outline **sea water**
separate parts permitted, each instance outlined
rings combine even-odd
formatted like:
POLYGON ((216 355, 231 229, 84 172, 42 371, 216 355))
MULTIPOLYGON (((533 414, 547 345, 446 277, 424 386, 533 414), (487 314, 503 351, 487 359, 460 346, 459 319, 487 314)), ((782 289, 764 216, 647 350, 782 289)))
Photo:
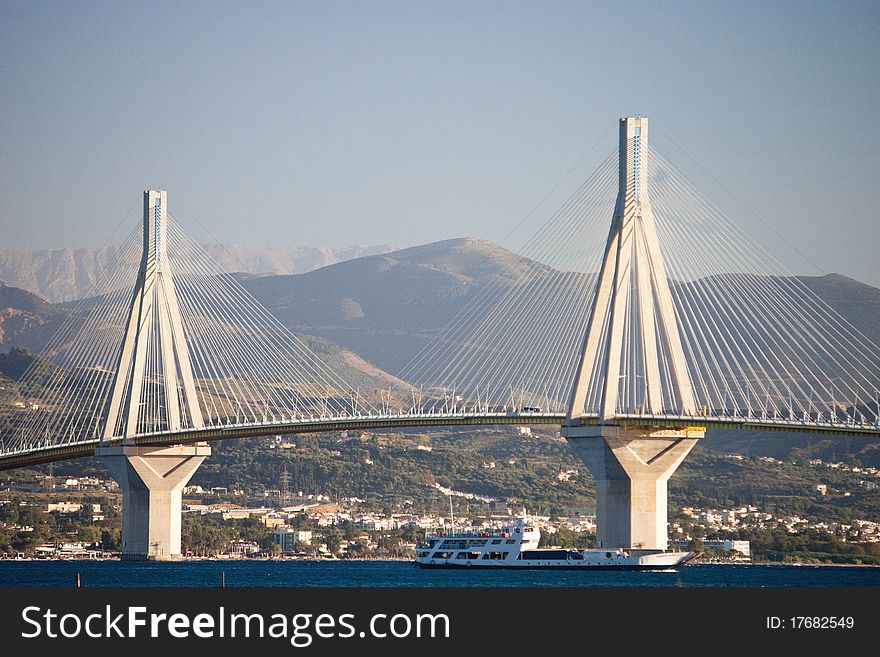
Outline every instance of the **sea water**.
POLYGON ((860 566, 765 565, 754 564, 690 564, 671 571, 551 570, 461 570, 421 569, 406 561, 341 560, 336 561, 282 560, 189 560, 177 563, 44 560, 24 561, 0 560, 0 587, 71 587, 76 585, 78 575, 81 587, 219 587, 223 581, 227 587, 867 587, 880 586, 880 567, 860 566))

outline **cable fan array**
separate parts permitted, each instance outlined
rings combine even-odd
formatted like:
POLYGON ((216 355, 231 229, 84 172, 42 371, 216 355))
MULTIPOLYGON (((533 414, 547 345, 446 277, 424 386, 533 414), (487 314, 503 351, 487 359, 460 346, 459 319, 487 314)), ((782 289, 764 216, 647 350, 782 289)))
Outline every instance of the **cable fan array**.
MULTIPOLYGON (((880 359, 877 347, 814 293, 804 281, 788 273, 770 253, 704 198, 659 150, 648 149, 648 191, 697 409, 694 415, 706 418, 745 418, 797 423, 807 422, 877 424, 880 417, 880 359)), ((566 413, 618 191, 618 157, 615 151, 519 251, 531 263, 517 282, 500 279, 482 288, 452 322, 405 367, 400 374, 438 400, 450 396, 478 401, 488 407, 536 408, 566 413)), ((600 353, 591 376, 584 410, 587 415, 598 415, 603 385, 618 385, 617 416, 659 415, 648 410, 644 342, 637 302, 630 301, 624 323, 620 372, 607 376, 601 366, 605 355, 600 353)), ((655 350, 663 382, 662 416, 682 414, 671 380, 669 356, 657 334, 655 350)), ((617 293, 636 295, 634 275, 628 289, 617 293)), ((607 316, 601 331, 608 331, 607 316)))
MULTIPOLYGON (((166 223, 169 260, 201 414, 207 426, 298 420, 313 417, 338 417, 379 412, 366 400, 306 340, 291 333, 193 241, 170 216, 166 223)), ((56 334, 20 379, 11 411, 1 418, 3 442, 0 452, 7 453, 100 439, 103 433, 107 407, 132 301, 133 291, 141 261, 142 227, 137 225, 127 237, 112 264, 96 284, 93 293, 72 311, 56 334)), ((153 434, 170 430, 169 405, 165 395, 162 346, 158 331, 153 330, 147 346, 135 431, 128 430, 127 436, 153 434)), ((186 410, 181 381, 177 386, 180 429, 192 428, 191 416, 186 410)), ((111 435, 122 436, 121 420, 111 435)), ((156 303, 149 321, 155 321, 156 303)))
POLYGON ((516 279, 499 278, 483 287, 449 324, 397 375, 422 389, 427 398, 444 402, 450 395, 493 407, 538 407, 550 412, 564 412, 570 391, 586 323, 595 290, 595 274, 600 264, 610 219, 614 210, 618 165, 615 150, 524 246, 520 253, 527 262, 516 279))
POLYGON ((756 417, 800 421, 876 423, 878 419, 878 391, 880 387, 880 350, 812 291, 803 280, 790 274, 773 256, 698 192, 658 149, 651 148, 651 197, 670 278, 675 281, 672 290, 695 393, 703 415, 756 417))
POLYGON ((95 439, 112 382, 123 330, 128 314, 141 256, 141 229, 139 225, 134 227, 123 241, 109 267, 98 277, 89 295, 77 303, 47 344, 34 359, 22 376, 0 421, 1 452, 7 453, 95 439))

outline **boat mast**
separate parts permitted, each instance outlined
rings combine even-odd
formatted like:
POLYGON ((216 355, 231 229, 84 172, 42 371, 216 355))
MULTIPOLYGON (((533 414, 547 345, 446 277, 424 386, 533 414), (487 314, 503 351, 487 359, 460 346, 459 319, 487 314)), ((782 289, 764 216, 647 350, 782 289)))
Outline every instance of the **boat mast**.
POLYGON ((450 513, 450 522, 452 526, 451 533, 454 534, 455 532, 454 517, 451 492, 448 497, 449 497, 450 513))

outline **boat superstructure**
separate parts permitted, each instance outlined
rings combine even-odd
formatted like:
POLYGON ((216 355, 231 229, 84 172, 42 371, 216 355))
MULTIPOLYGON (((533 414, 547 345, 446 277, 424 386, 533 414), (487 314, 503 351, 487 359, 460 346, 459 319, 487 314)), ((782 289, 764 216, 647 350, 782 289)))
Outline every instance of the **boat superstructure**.
POLYGON ((427 536, 424 543, 417 545, 416 565, 429 568, 589 568, 662 570, 674 568, 685 563, 695 555, 691 552, 613 548, 603 549, 583 549, 539 548, 541 533, 539 529, 522 518, 517 518, 512 525, 489 531, 441 531, 427 536))

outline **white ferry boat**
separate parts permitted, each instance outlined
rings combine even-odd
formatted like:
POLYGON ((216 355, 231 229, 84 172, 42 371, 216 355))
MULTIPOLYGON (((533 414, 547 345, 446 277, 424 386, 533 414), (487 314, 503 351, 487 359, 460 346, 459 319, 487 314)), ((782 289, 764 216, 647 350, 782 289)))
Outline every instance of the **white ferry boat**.
POLYGON ((596 568, 630 570, 657 570, 672 569, 685 563, 695 556, 693 552, 611 548, 605 549, 579 549, 539 548, 540 530, 519 518, 512 526, 504 527, 499 531, 483 532, 440 532, 426 537, 425 543, 417 545, 415 564, 427 568, 575 568, 596 568))

